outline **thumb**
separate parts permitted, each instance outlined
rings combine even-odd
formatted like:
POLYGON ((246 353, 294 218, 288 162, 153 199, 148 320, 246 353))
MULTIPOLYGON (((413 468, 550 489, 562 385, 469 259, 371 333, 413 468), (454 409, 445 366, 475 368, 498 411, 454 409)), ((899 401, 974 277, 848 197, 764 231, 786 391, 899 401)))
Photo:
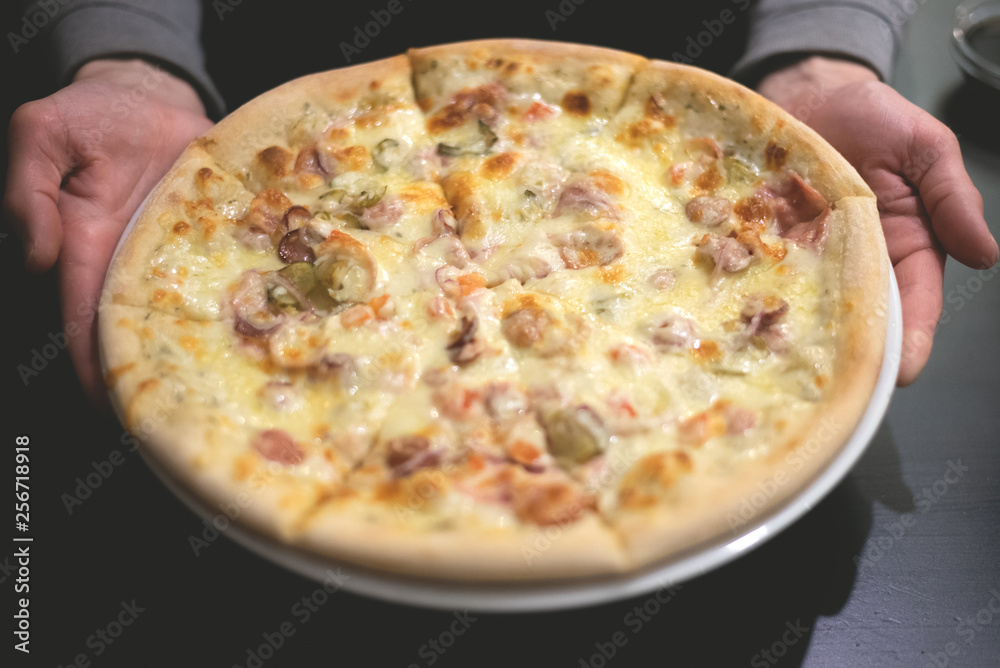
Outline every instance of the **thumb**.
POLYGON ((55 106, 43 99, 22 105, 12 115, 9 130, 9 150, 8 177, 4 200, 5 213, 24 244, 26 263, 29 270, 39 272, 52 267, 58 257, 63 236, 63 227, 58 205, 62 180, 77 166, 77 156, 70 150, 67 130, 55 106))

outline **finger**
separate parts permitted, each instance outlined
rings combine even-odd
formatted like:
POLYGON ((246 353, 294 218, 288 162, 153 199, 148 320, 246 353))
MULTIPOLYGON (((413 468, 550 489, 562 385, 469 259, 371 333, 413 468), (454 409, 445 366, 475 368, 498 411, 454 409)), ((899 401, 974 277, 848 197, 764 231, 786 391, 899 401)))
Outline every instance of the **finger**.
POLYGON ((934 232, 948 253, 966 265, 975 268, 986 268, 996 263, 1000 252, 983 216, 983 199, 964 168, 958 141, 947 127, 936 123, 932 126, 921 128, 914 137, 925 148, 913 158, 916 175, 914 181, 931 221, 934 232))
POLYGON ((12 116, 9 128, 9 149, 8 176, 4 199, 5 213, 24 243, 26 265, 30 271, 45 271, 56 262, 62 242, 63 230, 58 204, 60 187, 63 177, 71 172, 75 166, 75 156, 71 153, 65 127, 55 107, 44 101, 35 101, 19 107, 12 116))
POLYGON ((911 254, 896 264, 894 268, 901 299, 903 318, 903 341, 897 383, 901 387, 911 384, 925 366, 931 351, 934 332, 941 314, 942 304, 942 288, 944 268, 944 256, 940 251, 927 248, 911 254))
POLYGON ((67 245, 59 259, 60 289, 63 319, 68 335, 68 346, 75 369, 85 392, 94 403, 102 407, 109 407, 97 344, 97 309, 105 277, 120 231, 125 225, 108 225, 106 221, 81 221, 73 226, 73 243, 67 245))

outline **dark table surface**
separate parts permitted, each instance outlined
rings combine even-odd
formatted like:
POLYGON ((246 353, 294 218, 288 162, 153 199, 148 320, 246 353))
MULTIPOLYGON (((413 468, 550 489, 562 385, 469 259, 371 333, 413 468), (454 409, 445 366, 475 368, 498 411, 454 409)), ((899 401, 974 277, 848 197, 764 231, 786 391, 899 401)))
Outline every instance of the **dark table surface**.
MULTIPOLYGON (((15 665, 172 666, 457 666, 505 665, 584 666, 1000 666, 1000 339, 1000 271, 973 271, 949 261, 945 279, 945 320, 938 329, 933 357, 916 385, 896 392, 886 418, 857 466, 829 496, 790 528, 741 559, 683 584, 664 603, 651 594, 582 609, 526 614, 467 614, 391 604, 342 591, 306 606, 319 585, 256 556, 224 537, 211 541, 196 557, 188 539, 205 528, 148 470, 114 419, 89 408, 76 383, 67 354, 56 350, 61 329, 54 276, 27 278, 16 239, 0 235, 0 265, 5 295, 3 433, 8 491, 12 488, 15 437, 30 437, 32 494, 30 598, 32 654, 28 657, 12 651, 14 623, 6 611, 0 627, 15 665), (16 369, 44 350, 54 355, 25 385, 16 369), (79 505, 65 503, 87 476, 100 483, 79 505)), ((914 13, 894 83, 902 93, 961 132, 969 172, 983 193, 995 235, 1000 231, 1000 154, 995 103, 965 86, 947 51, 954 2, 913 2, 914 13)), ((656 16, 626 15, 614 41, 595 38, 615 2, 581 3, 553 32, 544 12, 561 6, 554 0, 513 21, 490 33, 488 16, 470 15, 479 32, 412 32, 433 23, 434 10, 407 5, 407 24, 373 44, 362 59, 399 52, 407 45, 486 35, 514 34, 607 44, 652 55, 670 55, 653 47, 656 16)), ((0 591, 12 609, 17 576, 13 527, 0 535, 0 591)), ((11 60, 17 87, 5 86, 5 106, 45 93, 44 86, 24 75, 28 57, 11 60)), ((336 46, 368 12, 364 6, 330 29, 329 58, 311 69, 344 64, 336 46)), ((227 3, 235 9, 205 28, 211 36, 257 11, 249 4, 227 3)), ((684 25, 681 36, 720 11, 714 6, 684 25)), ((255 83, 228 81, 237 99, 255 83)), ((0 27, 19 26, 19 13, 0 27)), ((738 43, 738 23, 726 39, 738 43)))

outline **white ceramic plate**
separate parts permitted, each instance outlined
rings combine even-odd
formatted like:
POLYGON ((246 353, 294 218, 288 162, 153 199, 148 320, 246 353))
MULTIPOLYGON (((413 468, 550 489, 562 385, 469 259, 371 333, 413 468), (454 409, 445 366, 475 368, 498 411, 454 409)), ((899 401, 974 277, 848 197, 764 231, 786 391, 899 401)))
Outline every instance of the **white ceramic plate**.
MULTIPOLYGON (((747 553, 785 529, 819 503, 846 475, 862 455, 886 412, 895 385, 902 349, 902 323, 901 304, 895 277, 891 274, 890 307, 885 356, 872 400, 856 431, 840 453, 808 487, 774 512, 746 525, 738 536, 702 545, 681 555, 631 574, 547 583, 512 583, 484 584, 428 580, 369 571, 299 550, 234 524, 225 531, 226 535, 250 550, 282 566, 318 581, 327 580, 329 571, 339 574, 345 590, 391 602, 443 609, 466 609, 482 612, 542 611, 593 605, 646 594, 701 575, 747 553)), ((218 514, 217 509, 205 504, 170 477, 157 462, 142 454, 148 465, 172 492, 201 517, 210 521, 218 514)), ((123 240, 138 216, 138 211, 123 234, 123 240)))

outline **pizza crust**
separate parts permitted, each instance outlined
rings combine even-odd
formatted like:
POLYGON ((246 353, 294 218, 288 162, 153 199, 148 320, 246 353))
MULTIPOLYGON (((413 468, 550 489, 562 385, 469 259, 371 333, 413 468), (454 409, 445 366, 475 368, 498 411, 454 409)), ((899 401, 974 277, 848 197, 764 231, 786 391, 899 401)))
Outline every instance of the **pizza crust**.
POLYGON ((586 93, 589 103, 589 113, 604 117, 617 110, 633 72, 647 60, 639 56, 611 49, 566 43, 510 39, 496 39, 463 42, 409 50, 409 56, 413 65, 418 100, 425 109, 461 89, 497 80, 512 92, 538 94, 546 103, 558 105, 573 91, 586 93))
POLYGON ((304 530, 294 541, 306 549, 324 554, 332 554, 355 565, 407 575, 452 580, 491 582, 556 580, 589 576, 599 573, 618 573, 628 569, 629 561, 616 532, 594 515, 565 526, 529 527, 491 527, 472 522, 450 529, 415 529, 355 502, 348 501, 330 503, 308 518, 304 530))
MULTIPOLYGON (((212 507, 251 495, 241 521, 261 532, 320 555, 379 570, 432 578, 485 581, 544 580, 623 573, 678 557, 701 546, 727 541, 784 506, 817 477, 850 438, 870 398, 882 363, 887 316, 889 266, 873 194, 845 160, 811 130, 752 91, 703 70, 596 47, 521 40, 485 40, 410 50, 409 55, 304 77, 267 92, 235 112, 187 150, 153 195, 110 270, 100 315, 100 339, 115 406, 128 429, 140 433, 144 448, 168 473, 212 507), (199 196, 191 178, 205 165, 239 177, 239 182, 258 189, 262 184, 246 172, 264 146, 296 151, 305 125, 320 129, 332 119, 380 106, 431 112, 454 92, 498 78, 513 92, 536 92, 549 104, 560 104, 571 91, 586 91, 590 113, 611 116, 658 93, 681 122, 703 126, 706 133, 743 146, 749 155, 777 147, 783 165, 800 173, 833 205, 823 269, 837 294, 834 299, 836 368, 823 400, 803 419, 793 423, 768 455, 747 460, 740 473, 718 472, 685 478, 653 509, 614 508, 562 527, 491 527, 472 521, 451 529, 417 530, 379 508, 339 494, 337 484, 296 483, 294 475, 279 471, 268 475, 268 485, 255 487, 235 474, 233 462, 253 434, 252 426, 234 424, 216 409, 179 400, 177 386, 163 381, 171 372, 157 362, 135 327, 118 326, 120 320, 145 318, 151 307, 136 283, 150 255, 169 233, 165 213, 199 196), (142 426, 150 418, 157 420, 155 430, 142 426)), ((152 310, 169 327, 170 309, 162 313, 152 310)))

